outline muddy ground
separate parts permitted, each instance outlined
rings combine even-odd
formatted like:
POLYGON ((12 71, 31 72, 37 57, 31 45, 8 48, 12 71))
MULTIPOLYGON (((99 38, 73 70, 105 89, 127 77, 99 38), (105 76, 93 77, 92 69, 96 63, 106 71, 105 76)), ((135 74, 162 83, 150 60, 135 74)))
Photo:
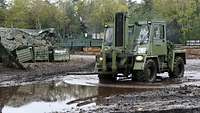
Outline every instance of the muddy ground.
POLYGON ((167 73, 159 74, 156 83, 141 83, 133 82, 128 78, 118 78, 119 81, 107 83, 99 83, 98 76, 94 72, 94 68, 95 56, 85 56, 73 55, 71 61, 66 63, 56 63, 54 64, 50 63, 26 64, 30 70, 25 71, 13 70, 12 73, 9 69, 3 68, 0 72, 0 113, 72 113, 200 113, 200 60, 188 59, 184 78, 178 79, 170 79, 167 73), (73 72, 75 73, 68 73, 73 72))
POLYGON ((41 81, 52 78, 56 76, 60 76, 67 75, 73 73, 79 74, 80 73, 89 72, 93 73, 93 68, 95 65, 95 56, 89 55, 85 56, 81 55, 71 55, 71 57, 70 61, 64 62, 55 62, 51 63, 47 62, 29 63, 25 63, 23 64, 26 69, 27 70, 21 70, 13 68, 7 68, 2 64, 0 64, 0 85, 3 81, 3 83, 8 82, 9 85, 11 82, 15 82, 20 83, 24 82, 41 81))

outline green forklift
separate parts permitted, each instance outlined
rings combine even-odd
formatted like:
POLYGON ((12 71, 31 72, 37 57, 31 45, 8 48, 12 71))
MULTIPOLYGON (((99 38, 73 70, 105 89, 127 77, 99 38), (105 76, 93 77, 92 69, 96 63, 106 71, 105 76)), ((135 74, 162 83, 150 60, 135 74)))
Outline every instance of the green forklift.
POLYGON ((176 45, 171 42, 167 40, 167 32, 166 22, 162 21, 144 21, 136 22, 133 24, 129 24, 129 18, 127 13, 120 12, 115 14, 115 20, 113 25, 105 25, 105 35, 100 55, 96 56, 96 64, 98 72, 99 82, 107 80, 111 81, 116 80, 119 74, 123 75, 125 77, 129 77, 132 73, 132 80, 136 81, 147 82, 154 82, 158 73, 162 73, 167 72, 169 73, 169 77, 176 78, 180 78, 184 76, 184 66, 186 63, 185 50, 176 47, 176 45))

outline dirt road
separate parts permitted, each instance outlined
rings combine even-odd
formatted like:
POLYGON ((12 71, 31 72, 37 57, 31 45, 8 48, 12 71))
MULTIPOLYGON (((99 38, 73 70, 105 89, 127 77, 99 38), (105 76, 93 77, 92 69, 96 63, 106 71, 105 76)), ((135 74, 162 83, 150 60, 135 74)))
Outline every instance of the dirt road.
MULTIPOLYGON (((23 80, 14 78, 6 79, 7 76, 1 76, 0 86, 0 110, 3 113, 113 113, 111 112, 122 113, 124 112, 129 113, 174 113, 200 113, 200 60, 187 60, 186 70, 184 78, 180 79, 172 79, 168 78, 167 73, 160 74, 155 83, 148 84, 132 82, 130 79, 126 79, 118 78, 119 80, 113 83, 104 83, 106 84, 99 83, 98 78, 96 74, 86 75, 68 75, 61 73, 57 75, 45 76, 32 76, 30 77, 24 76, 23 80)), ((86 57, 74 56, 78 59, 83 58, 79 61, 85 61, 85 59, 89 59, 90 62, 94 61, 94 57, 86 57)), ((91 72, 95 66, 90 66, 91 72)))

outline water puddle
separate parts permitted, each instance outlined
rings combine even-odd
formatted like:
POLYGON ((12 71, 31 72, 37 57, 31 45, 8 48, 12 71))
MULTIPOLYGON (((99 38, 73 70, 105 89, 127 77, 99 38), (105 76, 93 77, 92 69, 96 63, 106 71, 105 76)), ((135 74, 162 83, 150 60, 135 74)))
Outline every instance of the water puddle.
POLYGON ((102 104, 101 101, 102 98, 113 95, 130 93, 131 92, 141 92, 149 90, 145 88, 141 89, 126 87, 118 87, 113 84, 111 86, 107 85, 107 87, 103 86, 95 86, 93 85, 97 82, 92 82, 90 86, 90 82, 85 82, 89 84, 85 85, 78 85, 74 82, 70 80, 69 81, 75 83, 73 84, 69 84, 65 82, 55 82, 40 84, 33 84, 22 86, 4 87, 0 87, 0 111, 2 111, 2 113, 48 113, 63 112, 72 111, 76 109, 86 109, 90 108, 91 109, 100 104, 102 104))
POLYGON ((55 80, 51 82, 43 83, 25 84, 21 86, 4 87, 0 87, 0 113, 54 113, 61 112, 80 111, 78 109, 95 109, 95 107, 102 104, 102 98, 108 97, 108 96, 142 92, 152 90, 156 90, 162 88, 174 88, 179 87, 183 85, 200 85, 200 76, 199 71, 194 70, 190 70, 190 67, 188 66, 185 73, 185 77, 179 80, 175 80, 169 79, 167 73, 160 74, 156 82, 154 83, 141 83, 133 82, 129 79, 120 80, 115 82, 105 83, 106 84, 99 83, 98 76, 96 75, 70 75, 60 78, 56 82, 55 80))
POLYGON ((51 82, 53 83, 45 84, 39 84, 22 86, 12 87, 4 87, 0 88, 0 111, 2 108, 2 113, 45 113, 58 112, 67 111, 72 109, 72 107, 76 107, 76 104, 73 104, 67 105, 67 103, 73 100, 74 100, 87 97, 91 97, 97 95, 97 87, 80 86, 76 85, 69 85, 65 84, 55 83, 51 82))

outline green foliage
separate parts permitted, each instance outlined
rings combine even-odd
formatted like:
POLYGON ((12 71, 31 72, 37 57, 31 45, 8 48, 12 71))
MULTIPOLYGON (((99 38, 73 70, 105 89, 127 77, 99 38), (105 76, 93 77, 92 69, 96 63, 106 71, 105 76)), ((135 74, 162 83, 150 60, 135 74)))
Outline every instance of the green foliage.
POLYGON ((31 26, 28 24, 29 16, 28 5, 30 1, 28 0, 14 0, 13 3, 14 4, 8 11, 6 17, 5 26, 10 27, 28 28, 31 26))
MULTIPOLYGON (((132 3, 130 8, 129 9, 130 14, 131 18, 130 20, 133 22, 140 20, 165 20, 169 23, 178 23, 179 29, 183 36, 184 37, 180 37, 179 41, 180 39, 183 43, 184 42, 189 39, 200 39, 199 35, 200 29, 200 1, 198 0, 144 0, 144 2, 140 4, 134 3, 132 3)), ((178 28, 173 28, 176 29, 178 28)), ((176 38, 178 37, 173 37, 176 38)))
POLYGON ((12 5, 11 6, 8 10, 6 17, 5 24, 5 26, 9 27, 28 28, 42 28, 55 27, 59 29, 64 23, 67 19, 65 18, 68 18, 64 15, 63 10, 61 10, 54 5, 49 3, 48 1, 38 0, 14 0, 12 5))
MULTIPOLYGON (((154 4, 154 8, 157 13, 158 11, 158 14, 169 21, 177 21, 181 27, 181 31, 182 31, 184 37, 183 37, 182 41, 184 41, 188 39, 188 38, 191 39, 196 37, 197 39, 197 34, 198 36, 200 31, 199 22, 200 18, 199 17, 199 12, 200 14, 199 7, 200 7, 199 0, 153 0, 154 4)), ((199 36, 198 38, 200 38, 199 36)))
POLYGON ((4 0, 0 0, 0 26, 4 26, 4 23, 7 11, 6 7, 7 5, 6 6, 6 1, 4 0))
POLYGON ((0 0, 0 8, 6 9, 7 3, 6 5, 6 0, 0 0))
POLYGON ((172 22, 178 23, 178 26, 180 26, 182 34, 185 36, 182 40, 191 39, 195 39, 199 38, 200 28, 200 0, 143 0, 143 2, 139 4, 130 0, 112 0, 59 0, 55 3, 51 3, 52 0, 12 0, 10 5, 6 4, 5 0, 0 0, 0 20, 1 26, 9 27, 28 28, 36 29, 53 27, 57 29, 63 36, 70 36, 76 34, 81 34, 86 32, 93 33, 98 33, 103 32, 104 24, 108 24, 113 22, 114 18, 114 14, 117 12, 129 12, 130 17, 129 19, 131 23, 141 20, 167 20, 169 23, 172 22))
POLYGON ((5 19, 6 9, 0 8, 0 26, 3 26, 4 24, 5 19))
POLYGON ((101 31, 101 28, 103 28, 104 24, 108 23, 113 22, 114 18, 114 14, 117 12, 127 12, 128 8, 127 3, 126 5, 125 1, 121 0, 98 0, 93 3, 93 9, 90 16, 89 20, 91 25, 93 26, 91 27, 98 27, 94 30, 99 31, 101 31))

